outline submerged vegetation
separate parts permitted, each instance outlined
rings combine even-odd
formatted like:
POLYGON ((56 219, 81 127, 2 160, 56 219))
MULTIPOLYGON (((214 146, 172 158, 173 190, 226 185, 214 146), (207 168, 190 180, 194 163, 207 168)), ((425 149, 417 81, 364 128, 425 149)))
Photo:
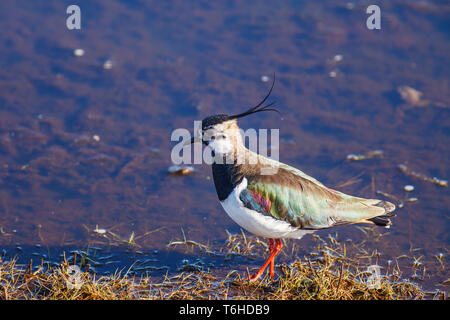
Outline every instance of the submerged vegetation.
MULTIPOLYGON (((59 265, 45 266, 44 261, 36 268, 31 262, 28 266, 18 265, 15 260, 0 262, 0 299, 57 299, 61 300, 82 299, 224 299, 352 299, 446 299, 446 293, 438 290, 431 293, 425 292, 416 284, 402 277, 402 273, 397 263, 392 263, 387 269, 377 265, 378 257, 377 252, 368 252, 360 245, 341 243, 332 236, 325 240, 315 235, 317 245, 314 250, 301 259, 297 258, 291 263, 282 263, 276 266, 277 274, 273 283, 267 274, 262 280, 254 283, 243 280, 247 275, 241 271, 233 270, 226 273, 231 268, 207 269, 185 260, 177 274, 167 274, 162 277, 152 277, 148 273, 138 276, 123 270, 107 276, 98 275, 89 270, 89 259, 65 258, 59 265)), ((186 239, 183 232, 183 239, 169 242, 168 251, 181 249, 201 254, 220 256, 229 261, 237 257, 252 260, 261 258, 267 249, 266 244, 257 237, 247 237, 243 234, 230 234, 224 244, 217 248, 186 239)), ((291 251, 284 254, 290 256, 297 248, 291 246, 291 251)))

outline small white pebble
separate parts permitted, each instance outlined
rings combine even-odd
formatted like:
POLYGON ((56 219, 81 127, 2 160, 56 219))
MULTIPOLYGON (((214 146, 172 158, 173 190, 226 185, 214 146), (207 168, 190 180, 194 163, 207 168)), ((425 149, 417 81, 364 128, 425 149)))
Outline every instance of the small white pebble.
POLYGON ((372 150, 374 151, 370 151, 368 154, 373 157, 376 156, 380 156, 382 157, 384 153, 382 150, 372 150))
POLYGON ((78 57, 80 57, 84 55, 85 51, 83 49, 79 48, 74 50, 74 55, 78 57))
POLYGON ((106 234, 106 229, 100 228, 99 230, 98 225, 96 225, 96 227, 93 231, 98 234, 106 234))
POLYGON ((106 70, 112 69, 113 65, 113 62, 112 61, 108 59, 108 60, 105 61, 103 65, 103 68, 106 70))
POLYGON ((334 56, 333 59, 334 62, 339 62, 343 60, 343 56, 340 54, 338 54, 334 56))
POLYGON ((414 186, 410 185, 406 185, 405 184, 404 189, 406 192, 410 192, 414 190, 415 189, 414 186))
POLYGON ((270 80, 269 76, 265 75, 261 76, 261 81, 264 82, 268 82, 270 80))
POLYGON ((351 2, 347 2, 346 7, 348 10, 353 10, 355 7, 355 3, 351 2))
POLYGON ((335 71, 331 71, 329 74, 329 75, 331 78, 335 78, 337 76, 337 72, 335 71))
POLYGON ((418 201, 418 198, 414 197, 410 197, 412 198, 408 198, 407 201, 411 202, 415 202, 418 201))
POLYGON ((347 155, 346 159, 351 161, 355 161, 362 160, 366 157, 364 155, 356 154, 350 154, 348 155, 347 155))
POLYGON ((193 167, 189 166, 183 166, 173 165, 168 168, 168 172, 171 174, 180 175, 184 176, 193 173, 195 169, 193 167))
POLYGON ((99 135, 93 135, 92 139, 93 137, 93 141, 94 140, 98 142, 99 140, 100 142, 100 138, 99 135))
POLYGON ((180 169, 181 171, 181 166, 176 165, 172 165, 174 166, 170 166, 168 169, 168 172, 171 173, 175 173, 179 171, 180 169))

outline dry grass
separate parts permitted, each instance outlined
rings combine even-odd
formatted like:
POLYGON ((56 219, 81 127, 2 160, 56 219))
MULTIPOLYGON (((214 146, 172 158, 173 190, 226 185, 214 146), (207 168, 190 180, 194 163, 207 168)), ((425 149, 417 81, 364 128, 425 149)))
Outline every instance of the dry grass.
MULTIPOLYGON (((362 259, 356 253, 350 256, 348 248, 331 237, 328 242, 320 239, 315 250, 308 255, 289 264, 278 265, 277 270, 278 277, 272 283, 267 274, 261 281, 254 283, 242 280, 246 275, 234 270, 225 275, 221 270, 185 271, 156 280, 148 276, 135 277, 127 274, 117 273, 112 276, 98 276, 90 272, 80 272, 79 287, 72 288, 66 283, 71 276, 71 264, 65 258, 58 267, 47 267, 41 266, 34 272, 31 264, 25 268, 17 265, 14 261, 0 262, 0 299, 56 299, 60 300, 131 299, 275 299, 344 299, 348 300, 367 299, 424 299, 425 293, 416 285, 401 278, 401 273, 397 266, 381 274, 375 287, 370 287, 369 279, 373 274, 367 271, 368 264, 361 264, 362 259)), ((264 253, 267 246, 257 238, 247 239, 244 234, 230 235, 222 247, 215 251, 208 246, 186 239, 183 234, 183 240, 170 242, 169 247, 183 246, 191 250, 199 250, 207 254, 222 255, 229 258, 238 255, 252 257, 257 252, 264 253)), ((443 298, 441 293, 430 298, 443 298)))

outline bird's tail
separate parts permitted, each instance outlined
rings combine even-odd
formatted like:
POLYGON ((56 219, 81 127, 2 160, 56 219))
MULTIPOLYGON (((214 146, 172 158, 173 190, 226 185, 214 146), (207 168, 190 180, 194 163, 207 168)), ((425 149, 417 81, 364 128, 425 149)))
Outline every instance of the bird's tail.
POLYGON ((394 217, 396 215, 395 214, 391 212, 395 210, 395 205, 387 201, 381 201, 378 203, 374 205, 385 209, 385 214, 383 214, 366 220, 370 221, 376 225, 388 228, 391 224, 390 217, 394 217))

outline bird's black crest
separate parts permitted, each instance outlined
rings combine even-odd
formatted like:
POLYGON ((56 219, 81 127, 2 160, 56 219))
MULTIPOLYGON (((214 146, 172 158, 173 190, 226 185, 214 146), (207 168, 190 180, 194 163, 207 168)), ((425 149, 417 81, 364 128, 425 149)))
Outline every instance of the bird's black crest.
POLYGON ((225 121, 241 118, 254 113, 268 111, 273 111, 279 113, 279 111, 275 109, 269 107, 273 106, 274 102, 272 102, 266 105, 263 105, 269 97, 273 89, 275 82, 275 75, 274 73, 272 85, 268 93, 261 102, 260 102, 255 106, 242 113, 234 115, 229 116, 224 114, 216 115, 205 118, 202 122, 202 129, 221 123, 225 121))
POLYGON ((209 127, 224 122, 228 120, 230 120, 229 116, 224 114, 219 114, 221 115, 216 115, 210 116, 202 120, 202 129, 204 130, 209 127))
POLYGON ((272 102, 267 105, 263 105, 266 101, 270 95, 273 89, 275 82, 275 75, 274 73, 273 80, 273 81, 270 89, 267 95, 266 95, 262 101, 255 106, 244 112, 236 115, 229 116, 229 119, 236 119, 241 118, 254 113, 268 111, 273 111, 279 113, 279 111, 273 108, 269 108, 275 103, 273 102, 272 102))

